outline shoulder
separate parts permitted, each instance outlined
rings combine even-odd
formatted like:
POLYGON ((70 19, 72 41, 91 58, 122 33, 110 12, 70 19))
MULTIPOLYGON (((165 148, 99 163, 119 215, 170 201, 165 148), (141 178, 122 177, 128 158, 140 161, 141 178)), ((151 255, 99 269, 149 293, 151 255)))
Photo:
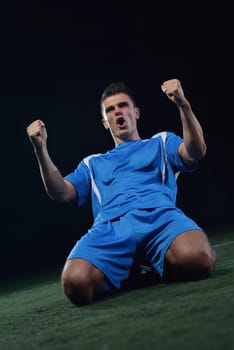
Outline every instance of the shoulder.
POLYGON ((151 139, 160 138, 161 138, 163 142, 165 142, 167 138, 168 134, 168 132, 166 131, 162 131, 160 132, 159 132, 155 134, 151 137, 151 139))
POLYGON ((178 152, 178 149, 180 145, 183 141, 183 138, 175 133, 170 131, 162 131, 152 136, 152 139, 157 140, 155 139, 159 139, 162 146, 167 154, 173 154, 178 152))
POLYGON ((163 141, 163 143, 170 141, 176 140, 177 142, 178 140, 182 141, 182 138, 175 133, 171 131, 163 131, 159 132, 155 134, 151 137, 152 139, 159 138, 163 141))
POLYGON ((166 131, 161 131, 153 135, 151 138, 161 137, 162 138, 175 137, 179 136, 177 134, 171 131, 168 131, 164 130, 166 131))
POLYGON ((82 162, 87 166, 89 166, 91 160, 95 158, 97 158, 103 156, 103 154, 101 153, 97 153, 99 154, 92 154, 87 156, 83 158, 82 162))

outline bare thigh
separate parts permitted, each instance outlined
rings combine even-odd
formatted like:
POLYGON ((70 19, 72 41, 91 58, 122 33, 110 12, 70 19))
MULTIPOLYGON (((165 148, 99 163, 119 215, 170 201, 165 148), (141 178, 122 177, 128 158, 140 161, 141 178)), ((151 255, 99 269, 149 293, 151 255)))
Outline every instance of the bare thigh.
POLYGON ((98 269, 92 264, 86 260, 77 258, 73 258, 75 259, 68 260, 65 264, 62 275, 62 279, 67 279, 76 283, 98 284, 101 285, 105 283, 105 277, 103 273, 103 272, 98 269))
POLYGON ((209 255, 213 255, 213 250, 211 246, 207 236, 203 231, 199 230, 191 230, 183 233, 176 237, 172 242, 166 254, 166 260, 172 263, 180 263, 184 259, 182 258, 192 254, 192 257, 202 251, 206 252, 209 255))
POLYGON ((90 302, 98 295, 102 293, 105 283, 105 276, 102 271, 96 268, 96 267, 86 260, 77 258, 66 261, 63 271, 61 280, 63 288, 65 293, 70 300, 75 304, 86 304, 90 302))
POLYGON ((191 279, 195 279, 204 277, 208 276, 213 270, 215 265, 216 257, 215 253, 211 245, 207 236, 203 231, 199 230, 191 230, 183 233, 176 237, 172 242, 165 256, 165 265, 170 268, 171 267, 175 267, 179 271, 183 272, 189 276, 191 276, 191 279))

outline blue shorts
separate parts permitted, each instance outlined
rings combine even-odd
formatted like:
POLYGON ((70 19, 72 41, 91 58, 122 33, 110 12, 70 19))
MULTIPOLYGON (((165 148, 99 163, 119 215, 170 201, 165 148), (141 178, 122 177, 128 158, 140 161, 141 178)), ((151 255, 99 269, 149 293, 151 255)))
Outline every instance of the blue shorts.
POLYGON ((104 273, 109 283, 113 286, 118 289, 122 281, 128 278, 132 264, 142 256, 145 256, 156 272, 163 277, 164 259, 166 252, 174 238, 185 231, 194 230, 201 230, 201 228, 191 219, 184 214, 180 209, 173 207, 161 207, 163 208, 143 209, 137 209, 129 212, 124 215, 113 220, 95 225, 84 235, 79 239, 69 255, 67 259, 79 258, 87 260, 104 273))

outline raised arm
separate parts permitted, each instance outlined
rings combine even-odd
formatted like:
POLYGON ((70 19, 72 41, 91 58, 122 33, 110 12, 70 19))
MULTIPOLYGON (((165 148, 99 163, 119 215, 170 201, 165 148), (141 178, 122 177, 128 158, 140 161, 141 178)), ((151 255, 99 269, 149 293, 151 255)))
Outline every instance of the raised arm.
POLYGON ((76 191, 73 185, 68 181, 64 180, 60 172, 51 159, 48 152, 47 145, 47 133, 45 125, 43 121, 39 120, 34 120, 26 129, 29 138, 33 146, 36 157, 39 165, 40 171, 41 176, 44 184, 45 189, 50 198, 60 202, 67 202, 71 201, 75 199, 77 195, 76 191))
POLYGON ((168 98, 176 104, 179 110, 181 120, 182 124, 184 142, 180 146, 178 151, 183 161, 187 164, 195 163, 205 156, 206 152, 206 144, 204 138, 203 131, 201 126, 193 111, 189 102, 185 97, 180 81, 177 79, 172 79, 164 82, 161 86, 162 91, 168 96, 168 98))

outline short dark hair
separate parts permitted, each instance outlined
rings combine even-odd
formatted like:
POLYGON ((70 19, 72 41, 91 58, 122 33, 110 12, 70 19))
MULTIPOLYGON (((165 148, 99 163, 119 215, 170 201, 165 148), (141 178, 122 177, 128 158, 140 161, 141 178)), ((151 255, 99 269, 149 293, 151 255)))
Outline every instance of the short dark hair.
POLYGON ((135 98, 133 94, 127 86, 122 82, 113 82, 106 87, 102 94, 101 99, 101 107, 103 102, 107 97, 121 93, 124 93, 128 95, 131 99, 135 107, 136 107, 136 103, 135 98))

